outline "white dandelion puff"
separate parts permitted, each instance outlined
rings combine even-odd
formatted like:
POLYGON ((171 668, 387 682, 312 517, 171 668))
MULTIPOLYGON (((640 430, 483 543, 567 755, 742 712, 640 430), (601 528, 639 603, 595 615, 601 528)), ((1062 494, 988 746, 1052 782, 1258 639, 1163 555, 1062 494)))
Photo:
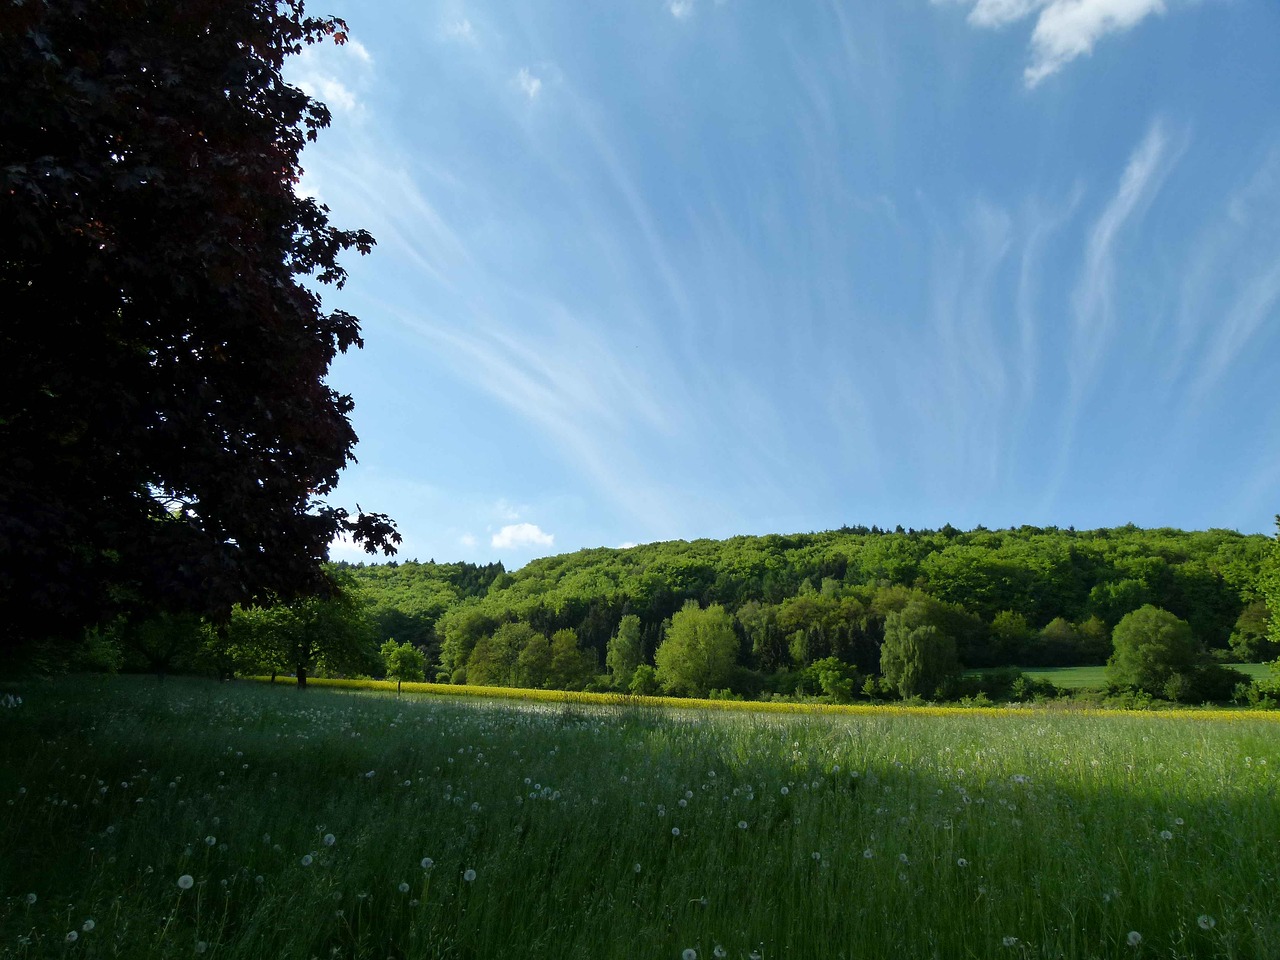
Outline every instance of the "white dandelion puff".
POLYGON ((25 898, 26 905, 32 905, 36 903, 38 899, 36 893, 28 893, 25 898))
POLYGON ((1137 947, 1142 943, 1143 939, 1142 935, 1138 931, 1134 930, 1128 932, 1126 939, 1127 944, 1131 947, 1137 947))
POLYGON ((682 960, 697 960, 697 953, 695 949, 691 948, 685 948, 681 954, 682 960))
POLYGON ((72 943, 78 940, 79 936, 78 932, 74 930, 67 932, 65 939, 67 943, 72 943))
POLYGON ((744 830, 748 829, 748 823, 744 820, 740 820, 738 823, 738 827, 740 830, 744 830))
POLYGON ((85 932, 90 932, 95 929, 96 925, 95 921, 90 918, 84 921, 81 929, 85 932))
POLYGON ((469 883, 474 881, 477 875, 475 870, 468 868, 463 875, 463 880, 469 883))
POLYGON ((421 861, 420 865, 423 870, 430 870, 434 866, 434 862, 432 858, 428 857, 424 857, 421 861))
POLYGON ((336 843, 336 839, 335 835, 331 833, 324 834, 323 841, 324 845, 331 847, 336 843))
POLYGON ((397 888, 401 894, 407 894, 410 889, 410 885, 406 882, 402 882, 399 883, 397 888))
POLYGON ((1204 930, 1209 930, 1216 926, 1216 921, 1212 916, 1206 915, 1200 915, 1197 920, 1197 923, 1200 928, 1204 930))
POLYGON ((194 878, 190 875, 184 874, 178 878, 177 885, 180 889, 185 890, 191 889, 194 884, 194 878))
POLYGON ((300 860, 301 866, 310 866, 313 862, 313 856, 309 853, 303 856, 300 860))

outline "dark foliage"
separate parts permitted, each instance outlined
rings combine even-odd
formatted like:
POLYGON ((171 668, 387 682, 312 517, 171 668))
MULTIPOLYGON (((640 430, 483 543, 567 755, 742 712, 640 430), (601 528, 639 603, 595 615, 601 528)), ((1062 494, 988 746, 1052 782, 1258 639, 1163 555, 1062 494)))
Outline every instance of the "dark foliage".
POLYGON ((0 246, 0 353, 7 363, 0 403, 0 650, 37 637, 69 636, 127 610, 189 612, 224 619, 233 603, 298 598, 330 589, 322 567, 330 540, 340 531, 389 554, 400 539, 388 517, 330 507, 323 500, 352 456, 351 398, 334 392, 324 380, 335 353, 361 344, 356 317, 323 309, 315 284, 343 285, 339 254, 351 248, 366 254, 375 242, 367 232, 330 227, 325 207, 295 194, 301 148, 330 122, 326 107, 280 79, 283 60, 309 42, 346 39, 343 21, 305 16, 301 0, 30 0, 0 9, 0 246))

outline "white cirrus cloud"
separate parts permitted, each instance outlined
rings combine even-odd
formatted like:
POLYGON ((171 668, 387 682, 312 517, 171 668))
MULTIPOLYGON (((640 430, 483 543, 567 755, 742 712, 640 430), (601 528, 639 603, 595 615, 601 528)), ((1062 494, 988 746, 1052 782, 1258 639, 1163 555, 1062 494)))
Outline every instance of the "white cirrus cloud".
POLYGON ((497 549, 516 549, 526 547, 544 546, 549 547, 554 545, 554 535, 545 532, 537 525, 525 522, 504 526, 491 537, 491 546, 497 549))
POLYGON ((478 540, 476 536, 470 533, 463 533, 458 539, 460 545, 467 548, 473 548, 478 545, 478 540))
POLYGON ((471 45, 475 45, 478 41, 475 29, 471 21, 466 18, 461 18, 443 25, 442 34, 444 39, 471 45))
POLYGON ((1024 71, 1024 81, 1028 87, 1034 87, 1075 59, 1090 54, 1097 43, 1106 36, 1127 31, 1149 16, 1163 14, 1167 8, 1166 0, 975 0, 957 0, 966 7, 972 2, 967 19, 973 26, 997 30, 1035 15, 1036 19, 1030 41, 1030 61, 1024 71))
POLYGON ((685 19, 692 15, 694 5, 692 0, 669 0, 668 7, 669 12, 677 19, 685 19))
POLYGON ((533 100, 537 98, 542 88, 542 80, 533 74, 526 68, 522 67, 518 72, 516 78, 516 84, 529 99, 533 100))

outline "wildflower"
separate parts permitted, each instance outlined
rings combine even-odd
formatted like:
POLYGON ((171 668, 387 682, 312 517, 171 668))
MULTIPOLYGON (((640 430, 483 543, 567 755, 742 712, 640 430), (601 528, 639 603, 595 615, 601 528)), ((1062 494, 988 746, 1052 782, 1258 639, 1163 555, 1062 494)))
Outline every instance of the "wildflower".
POLYGON ((38 898, 36 894, 32 893, 28 893, 25 898, 27 905, 32 905, 36 903, 38 898))
POLYGON ((957 859, 957 866, 963 868, 968 867, 969 863, 966 858, 961 857, 957 859))
POLYGON ((870 859, 874 856, 873 852, 871 848, 866 848, 863 852, 863 857, 866 859, 870 859))
POLYGON ((178 878, 177 884, 180 889, 185 890, 191 889, 194 884, 193 876, 184 874, 178 878))
POLYGON ((463 880, 469 883, 474 881, 477 875, 475 870, 468 868, 463 875, 463 880))
POLYGON ((1179 817, 1174 820, 1175 825, 1179 826, 1183 826, 1185 822, 1183 818, 1179 817))
POLYGON ((682 960, 697 960, 697 953, 695 949, 691 948, 685 948, 682 953, 682 960))
POLYGON ((785 796, 789 794, 789 789, 786 785, 782 786, 780 791, 781 795, 785 796))
POLYGON ((1138 931, 1130 931, 1127 935, 1126 939, 1129 946, 1136 947, 1142 943, 1143 937, 1138 931))
POLYGON ((1166 829, 1161 831, 1159 835, 1161 839, 1167 841, 1171 840, 1173 836, 1172 832, 1166 829))
POLYGON ((1198 926, 1204 930, 1210 930, 1216 925, 1216 921, 1212 916, 1206 915, 1200 915, 1197 920, 1198 926))
POLYGON ((85 932, 91 932, 95 928, 96 924, 94 920, 90 918, 91 919, 86 919, 82 925, 82 930, 85 932))
POLYGON ((400 893, 405 894, 409 892, 410 886, 407 882, 402 881, 398 885, 398 889, 400 893))
POLYGON ((309 853, 303 856, 300 861, 301 865, 306 866, 310 866, 313 862, 313 856, 309 853))
POLYGON ((72 943, 77 941, 79 937, 78 932, 74 930, 67 932, 65 939, 67 943, 72 943))
POLYGON ((679 837, 681 832, 678 827, 672 827, 671 832, 673 837, 679 837))
POLYGON ((745 820, 740 820, 738 823, 738 828, 741 830, 745 830, 749 827, 745 820))
POLYGON ((434 865, 434 861, 429 857, 424 857, 421 861, 421 868, 424 870, 430 870, 434 865))
POLYGON ((331 833, 324 834, 323 841, 324 845, 331 847, 336 843, 336 839, 335 835, 331 833))

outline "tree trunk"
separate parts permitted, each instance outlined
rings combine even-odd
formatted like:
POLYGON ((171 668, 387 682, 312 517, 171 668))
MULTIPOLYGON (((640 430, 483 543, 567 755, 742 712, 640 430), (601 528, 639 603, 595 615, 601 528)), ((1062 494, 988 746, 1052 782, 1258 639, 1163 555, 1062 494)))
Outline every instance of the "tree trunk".
POLYGON ((297 689, 300 691, 305 690, 307 681, 307 670, 305 664, 301 664, 297 668, 296 674, 297 678, 297 689))
POLYGON ((400 697, 401 690, 402 678, 397 677, 397 696, 400 697))

